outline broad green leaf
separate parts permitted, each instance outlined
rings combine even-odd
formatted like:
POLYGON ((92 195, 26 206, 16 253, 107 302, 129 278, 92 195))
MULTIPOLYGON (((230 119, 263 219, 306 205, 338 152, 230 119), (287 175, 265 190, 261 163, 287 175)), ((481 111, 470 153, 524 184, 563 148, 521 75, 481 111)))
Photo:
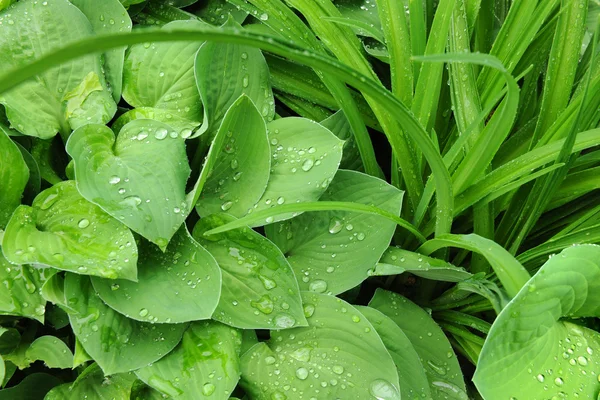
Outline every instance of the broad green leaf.
POLYGON ((60 379, 52 375, 45 373, 33 373, 27 376, 18 384, 12 387, 0 390, 0 400, 38 400, 45 399, 46 394, 54 387, 60 385, 61 383, 60 379))
MULTIPOLYGON (((0 354, 6 354, 10 353, 19 345, 20 339, 20 335, 17 329, 13 328, 5 328, 0 325, 0 354)), ((3 381, 0 379, 0 383, 3 381)))
MULTIPOLYGON (((285 254, 299 281, 300 289, 323 293, 337 294, 356 286, 367 278, 388 246, 396 227, 395 223, 379 216, 367 214, 341 211, 324 211, 303 214, 283 223, 269 225, 266 229, 267 235, 281 250, 285 254)), ((355 202, 375 206, 396 215, 400 213, 403 192, 379 179, 354 171, 339 170, 321 200, 355 202)))
MULTIPOLYGON (((128 49, 125 60, 123 78, 123 98, 132 106, 136 108, 140 107, 155 108, 154 118, 171 126, 183 135, 188 137, 192 134, 187 125, 199 126, 202 118, 202 110, 200 96, 196 87, 193 68, 195 56, 201 43, 186 41, 167 43, 148 43, 134 45, 128 49)), ((206 25, 199 21, 176 21, 165 25, 162 29, 192 29, 206 25)))
POLYGON ((180 345, 165 357, 149 366, 136 371, 136 375, 147 384, 170 398, 178 400, 214 399, 227 399, 237 384, 240 375, 239 354, 241 343, 241 336, 240 331, 213 321, 193 322, 184 334, 180 345))
POLYGON ((5 359, 4 364, 4 369, 5 369, 3 381, 0 381, 0 388, 4 388, 8 382, 12 377, 16 371, 17 369, 16 365, 11 362, 5 359))
MULTIPOLYGON (((88 123, 106 123, 112 118, 116 110, 116 105, 105 82, 100 55, 90 55, 66 62, 55 68, 48 69, 38 77, 0 95, 0 101, 6 108, 7 116, 13 127, 23 134, 47 139, 53 137, 59 131, 64 135, 69 135, 70 131, 88 123)), ((0 69, 7 70, 25 65, 55 49, 83 38, 93 35, 93 29, 86 17, 73 5, 66 0, 47 0, 42 2, 30 1, 21 1, 0 13, 0 69)))
POLYGON ((340 139, 345 141, 344 142, 342 157, 340 164, 340 169, 347 169, 361 171, 364 169, 360 158, 360 154, 350 125, 347 118, 341 109, 340 110, 326 119, 320 122, 321 125, 329 130, 340 139))
POLYGON ((396 366, 399 378, 400 390, 403 399, 432 398, 429 387, 429 383, 422 364, 418 355, 409 339, 393 320, 374 308, 362 306, 355 307, 364 315, 373 326, 385 345, 396 366))
POLYGON ((79 191, 87 199, 98 205, 111 215, 147 239, 164 249, 171 238, 182 224, 189 212, 185 200, 185 186, 190 173, 183 139, 168 132, 173 133, 169 126, 161 122, 148 120, 135 120, 126 125, 115 140, 114 133, 106 126, 88 125, 75 131, 67 143, 67 150, 75 162, 75 173, 79 191))
POLYGON ((74 274, 68 274, 65 280, 65 293, 69 306, 77 311, 68 313, 73 331, 85 350, 98 364, 106 375, 136 370, 160 359, 173 349, 180 341, 187 324, 162 324, 158 325, 136 321, 118 313, 106 305, 94 291, 91 283, 88 277, 74 274))
POLYGON ((15 209, 21 203, 21 199, 29 178, 29 170, 25 161, 17 145, 13 142, 4 127, 0 126, 0 229, 4 228, 8 222, 12 213, 15 209))
POLYGON ((582 245, 568 248, 546 262, 496 318, 481 352, 474 379, 477 387, 486 400, 503 399, 510 397, 538 399, 556 396, 595 398, 600 390, 598 375, 600 370, 600 333, 562 319, 600 316, 600 247, 592 245, 582 245))
POLYGON ((433 399, 457 399, 464 400, 468 399, 462 373, 455 354, 448 340, 441 329, 435 322, 428 313, 409 300, 397 294, 380 289, 378 289, 370 302, 369 306, 381 312, 392 319, 410 340, 422 363, 429 381, 430 388, 433 399))
POLYGON ((159 121, 164 121, 174 130, 169 134, 176 135, 180 135, 185 138, 188 135, 197 127, 198 123, 193 121, 190 121, 177 115, 172 114, 170 110, 148 107, 139 107, 130 110, 121 115, 111 126, 112 130, 119 133, 121 129, 130 122, 137 119, 149 119, 159 121))
MULTIPOLYGON (((93 29, 96 34, 101 34, 123 32, 131 32, 132 22, 127 11, 118 0, 104 0, 99 2, 95 0, 69 0, 85 14, 91 24, 93 29)), ((103 55, 103 65, 108 88, 112 93, 114 100, 118 103, 121 98, 123 75, 123 66, 126 47, 107 50, 103 55)))
POLYGON ((240 217, 246 214, 262 196, 269 180, 270 160, 270 150, 267 135, 266 126, 262 117, 248 96, 242 95, 231 107, 226 113, 215 139, 208 157, 216 157, 214 164, 207 162, 204 168, 210 168, 209 176, 204 185, 196 208, 199 214, 203 216, 224 211, 236 217, 240 217))
POLYGON ((221 214, 201 219, 194 229, 194 237, 214 256, 222 270, 223 282, 221 297, 213 318, 224 323, 238 328, 251 329, 281 329, 307 325, 302 310, 302 304, 296 279, 290 266, 278 248, 266 238, 249 228, 242 228, 215 235, 204 237, 203 233, 234 218, 221 214))
MULTIPOLYGON (((41 189, 41 175, 38 164, 31 154, 23 146, 18 143, 15 143, 21 152, 21 154, 29 171, 29 178, 26 185, 24 190, 22 202, 30 204, 33 200, 39 193, 41 189)), ((2 129, 0 126, 0 130, 2 129)))
POLYGON ((242 333, 242 343, 240 351, 240 355, 242 355, 256 344, 259 342, 257 335, 255 330, 243 330, 242 333))
POLYGON ((37 338, 28 348, 25 353, 26 358, 31 362, 39 360, 43 361, 48 368, 72 368, 73 362, 73 355, 71 351, 63 341, 53 336, 48 335, 37 338))
POLYGON ((215 260, 208 251, 192 238, 184 226, 175 235, 164 253, 159 248, 148 242, 142 243, 138 265, 138 282, 122 280, 109 280, 97 278, 92 279, 94 288, 105 303, 117 311, 135 320, 156 323, 177 323, 198 320, 209 319, 217 306, 221 290, 221 272, 215 260))
POLYGON ((0 252, 0 281, 3 285, 3 289, 0 292, 0 315, 13 315, 26 317, 35 319, 43 323, 44 319, 45 307, 46 302, 39 292, 42 286, 43 281, 40 270, 32 268, 26 265, 14 265, 9 263, 0 252))
MULTIPOLYGON (((304 118, 291 117, 274 120, 267 125, 269 141, 271 145, 271 171, 267 187, 261 198, 252 211, 258 211, 286 203, 292 203, 318 200, 325 191, 336 173, 340 163, 342 155, 343 142, 337 138, 327 129, 318 123, 304 118)), ((292 214, 277 217, 274 221, 278 221, 291 218, 292 214)))
POLYGON ((37 196, 31 207, 22 205, 17 208, 7 227, 3 240, 3 251, 8 260, 15 264, 33 263, 86 275, 95 275, 114 279, 118 277, 132 280, 136 279, 137 248, 132 233, 124 226, 103 211, 99 207, 83 198, 78 192, 74 181, 64 181, 44 191, 37 196))
MULTIPOLYGON (((226 44, 208 41, 201 46, 196 56, 194 67, 196 82, 204 108, 204 119, 201 131, 216 132, 227 110, 243 93, 252 100, 256 107, 267 122, 272 120, 275 112, 273 96, 269 80, 269 72, 267 64, 260 49, 230 43, 226 44)), ((242 29, 232 18, 231 18, 223 27, 242 29)))
MULTIPOLYGON (((38 139, 32 139, 31 155, 38 165, 40 172, 41 178, 51 184, 55 184, 61 182, 63 179, 57 173, 54 167, 54 161, 56 161, 57 155, 55 150, 56 148, 56 141, 50 141, 38 139)), ((60 146, 62 146, 61 142, 60 146)))
POLYGON ((331 296, 313 293, 303 293, 304 311, 309 323, 307 327, 272 332, 270 340, 256 345, 243 355, 241 360, 242 376, 241 385, 252 399, 261 400, 281 399, 310 398, 334 399, 340 398, 400 400, 400 396, 397 371, 392 359, 372 325, 357 309, 342 300, 331 296))
POLYGON ((376 265, 373 275, 378 276, 394 275, 408 272, 420 277, 427 279, 450 282, 459 282, 472 276, 472 274, 466 271, 462 267, 457 267, 445 261, 423 255, 396 247, 389 247, 376 265))
POLYGON ((48 393, 44 400, 74 400, 78 399, 95 400, 128 400, 130 395, 132 386, 135 379, 135 375, 131 373, 121 374, 116 374, 106 377, 98 365, 94 363, 85 369, 72 384, 64 384, 55 388, 48 393))
POLYGON ((73 363, 72 368, 75 368, 87 362, 92 360, 91 356, 87 353, 81 344, 81 343, 76 337, 75 340, 75 349, 73 359, 73 363))

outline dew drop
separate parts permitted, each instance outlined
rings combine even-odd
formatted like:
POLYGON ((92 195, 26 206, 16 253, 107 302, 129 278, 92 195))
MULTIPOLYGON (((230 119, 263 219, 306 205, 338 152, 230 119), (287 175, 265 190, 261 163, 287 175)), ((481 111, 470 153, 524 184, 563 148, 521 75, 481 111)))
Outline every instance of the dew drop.
POLYGON ((230 209, 233 205, 233 202, 231 201, 226 201, 228 202, 224 202, 221 206, 221 209, 224 211, 226 211, 230 209))
POLYGON ((293 327, 296 321, 295 320, 292 316, 286 313, 279 313, 274 319, 275 326, 281 329, 284 329, 293 327))
POLYGON ((168 134, 168 130, 164 128, 160 128, 156 130, 154 136, 157 140, 162 140, 166 138, 168 134))
POLYGON ((385 380, 381 379, 377 379, 372 381, 369 387, 369 390, 372 396, 373 396, 378 400, 400 400, 400 395, 398 391, 392 384, 385 380))
POLYGON ((141 317, 146 317, 148 315, 149 311, 146 309, 144 308, 140 310, 139 315, 141 317))
POLYGON ((84 218, 85 219, 81 219, 78 223, 78 227, 82 229, 86 228, 90 225, 90 221, 89 220, 84 218))
POLYGON ((114 185, 120 182, 121 180, 122 179, 118 176, 114 175, 109 178, 109 184, 114 185))
POLYGON ((303 163, 301 168, 302 168, 303 171, 307 172, 311 170, 314 165, 314 160, 311 158, 307 158, 303 163))
POLYGON ((301 367, 296 370, 296 377, 301 380, 305 380, 308 376, 308 371, 306 368, 302 367, 301 367))
POLYGON ((203 395, 208 396, 212 395, 214 393, 215 389, 215 385, 211 383, 207 383, 203 385, 202 391, 203 395))
POLYGON ((313 292, 320 293, 324 293, 327 289, 327 284, 328 283, 323 280, 313 280, 309 285, 309 290, 313 292))
POLYGON ((343 226, 343 224, 340 220, 336 218, 332 218, 330 221, 329 226, 329 233, 334 234, 338 233, 342 230, 343 226))

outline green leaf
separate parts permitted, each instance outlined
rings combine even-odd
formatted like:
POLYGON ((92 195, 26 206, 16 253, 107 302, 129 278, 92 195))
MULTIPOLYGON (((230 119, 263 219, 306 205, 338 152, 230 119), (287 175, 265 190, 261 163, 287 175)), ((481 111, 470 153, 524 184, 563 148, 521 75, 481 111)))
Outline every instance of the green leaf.
POLYGON ((198 320, 209 319, 217 306, 221 290, 221 272, 215 260, 205 248, 192 239, 186 228, 182 227, 175 235, 164 253, 150 242, 142 242, 138 267, 138 282, 122 280, 109 280, 97 278, 92 279, 94 288, 105 303, 120 313, 138 321, 157 323, 177 323, 198 320))
POLYGON ((9 136, 7 130, 0 125, 0 229, 4 228, 8 222, 12 213, 21 202, 21 198, 27 184, 30 175, 28 167, 19 149, 9 136))
POLYGON ((42 286, 43 281, 40 270, 32 268, 26 265, 12 265, 5 259, 4 255, 0 253, 0 282, 3 282, 3 288, 0 292, 0 315, 13 315, 26 317, 35 319, 43 323, 44 319, 45 307, 46 302, 39 292, 42 286))
POLYGON ((17 369, 16 365, 11 362, 7 360, 5 361, 4 362, 4 369, 5 369, 3 381, 0 381, 0 388, 1 388, 5 387, 8 382, 12 377, 16 371, 17 369))
POLYGON ((141 381, 136 379, 132 387, 131 393, 130 400, 163 400, 164 398, 162 394, 158 391, 148 386, 141 381))
POLYGON ((466 400, 468 399, 462 373, 455 354, 448 340, 441 329, 434 321, 428 313, 409 300, 397 294, 380 289, 378 289, 369 305, 392 319, 409 339, 418 355, 428 377, 432 398, 436 399, 440 398, 466 400))
MULTIPOLYGON (((303 214, 283 223, 266 226, 267 235, 284 253, 297 276, 301 289, 337 294, 354 287, 366 279, 388 246, 396 227, 395 223, 379 216, 362 213, 338 211, 328 211, 303 214)), ((396 215, 400 212, 403 192, 379 179, 354 171, 340 170, 321 199, 327 201, 341 201, 362 203, 375 206, 396 215)))
POLYGON ((29 178, 24 190, 22 202, 30 204, 40 191, 41 189, 41 175, 38 164, 31 154, 21 145, 16 143, 15 143, 21 152, 21 154, 29 171, 29 178))
POLYGON ((184 334, 180 345, 163 359, 137 371, 136 375, 147 384, 165 395, 178 400, 215 399, 228 399, 233 390, 236 386, 240 375, 239 354, 241 343, 241 335, 239 331, 216 322, 207 321, 193 323, 184 334))
POLYGON ((246 214, 254 206, 264 193, 268 181, 271 162, 266 126, 262 117, 248 96, 243 95, 235 101, 225 115, 221 125, 209 152, 204 168, 208 168, 208 178, 204 184, 196 209, 201 216, 224 211, 236 217, 240 217, 246 214))
POLYGON ((171 238, 182 224, 189 212, 185 200, 185 186, 191 170, 188 166, 184 140, 173 133, 169 126, 158 121, 144 120, 135 120, 126 125, 115 140, 114 133, 106 126, 88 125, 75 131, 67 143, 67 151, 73 157, 75 164, 75 173, 79 191, 85 198, 99 206, 111 215, 147 239, 164 249, 171 238))
MULTIPOLYGON (((95 33, 99 34, 123 32, 131 32, 132 22, 127 11, 118 0, 105 0, 100 2, 92 0, 69 0, 83 12, 90 22, 95 33)), ((109 50, 103 54, 103 66, 105 70, 105 75, 109 90, 112 92, 113 99, 118 103, 120 101, 122 89, 124 56, 126 47, 109 50)))
POLYGON ((399 376, 400 390, 403 399, 432 398, 430 392, 428 379, 418 354, 413 347, 409 339, 394 321, 379 311, 370 307, 360 306, 356 308, 369 320, 382 340, 394 362, 399 376))
POLYGON ((396 247, 389 247, 382 256, 375 268, 373 275, 378 276, 394 275, 408 272, 420 277, 433 280, 449 282, 459 282, 472 276, 472 274, 466 271, 462 267, 457 267, 445 261, 435 258, 424 256, 418 253, 409 251, 396 247))
POLYGON ((140 107, 130 110, 121 115, 112 125, 111 127, 114 132, 120 132, 122 128, 130 122, 137 119, 149 119, 159 121, 163 121, 169 125, 174 131, 173 135, 179 134, 183 137, 188 135, 198 126, 197 122, 189 120, 173 114, 170 110, 150 107, 140 107))
POLYGON ((136 376, 130 373, 126 374, 116 374, 106 378, 98 364, 94 363, 85 369, 72 384, 64 384, 57 387, 50 391, 43 400, 73 400, 77 399, 96 400, 128 400, 130 395, 132 386, 136 376))
POLYGON ((3 240, 3 251, 8 260, 15 264, 35 263, 81 274, 102 276, 113 279, 119 277, 132 280, 136 279, 137 250, 132 233, 124 226, 103 211, 99 207, 83 198, 78 192, 74 181, 64 181, 44 191, 37 196, 31 207, 22 205, 17 208, 7 227, 3 240))
POLYGON ((69 305, 76 312, 69 312, 69 318, 73 331, 85 350, 98 364, 107 375, 138 369, 158 360, 172 350, 180 341, 187 324, 161 324, 157 325, 135 321, 114 311, 104 303, 94 291, 91 283, 88 277, 72 274, 68 274, 65 280, 65 295, 69 305))
POLYGON ((25 352, 25 357, 31 362, 39 360, 43 361, 48 368, 60 368, 64 369, 68 368, 72 368, 73 362, 73 355, 71 351, 63 341, 53 336, 41 336, 34 341, 25 352))
POLYGON ((354 134, 346 116, 342 110, 340 110, 326 119, 320 122, 321 125, 329 130, 340 139, 344 141, 342 156, 340 163, 340 169, 347 169, 362 171, 363 167, 354 134))
MULTIPOLYGON (((53 137, 59 130, 64 136, 85 123, 107 123, 116 112, 116 105, 105 83, 100 55, 89 55, 63 64, 59 67, 47 70, 36 79, 28 81, 16 89, 5 92, 0 95, 0 101, 6 108, 7 116, 13 127, 23 134, 47 139, 53 137)), ((26 1, 17 3, 0 15, 0 70, 12 69, 26 64, 68 43, 93 35, 93 30, 87 18, 74 6, 66 0, 50 0, 42 2, 26 1)))
POLYGON ((75 368, 89 361, 93 361, 91 357, 85 350, 81 344, 81 343, 76 337, 75 340, 75 349, 73 359, 73 364, 72 368, 75 368))
POLYGON ((19 384, 12 387, 0 390, 0 400, 37 400, 44 399, 47 393, 55 386, 60 385, 61 381, 55 376, 45 373, 33 373, 33 374, 26 376, 19 384))
POLYGON ((6 375, 6 369, 3 357, 0 354, 0 384, 5 381, 4 380, 6 375))
MULTIPOLYGON (((325 191, 336 173, 342 157, 343 142, 333 135, 328 129, 313 121, 302 118, 291 117, 274 120, 267 125, 269 141, 271 145, 271 171, 266 190, 252 211, 258 211, 286 203, 294 203, 318 200, 325 191)), ((278 216, 272 222, 292 218, 292 214, 278 216)))
MULTIPOLYGON (((184 136, 190 136, 192 132, 188 127, 190 124, 195 127, 199 126, 202 117, 200 96, 195 85, 193 65, 196 54, 201 44, 200 42, 185 42, 181 41, 169 43, 148 43, 131 46, 126 53, 123 76, 123 98, 133 107, 155 108, 154 118, 171 126, 184 136)), ((163 30, 178 29, 192 29, 206 25, 199 21, 175 21, 164 26, 163 30)))
MULTIPOLYGON (((5 328, 0 326, 0 354, 7 354, 12 352, 19 345, 20 339, 20 335, 16 328, 5 328)), ((0 377, 0 384, 3 380, 0 377)))
POLYGON ((545 398, 576 393, 582 398, 595 398, 600 388, 598 373, 600 369, 600 333, 561 319, 565 318, 600 317, 600 247, 592 245, 582 245, 568 248, 548 260, 538 272, 504 309, 494 322, 481 353, 474 378, 477 388, 486 399, 504 399, 510 395, 528 398, 545 398))
POLYGON ((315 397, 326 399, 342 398, 399 400, 400 396, 397 372, 392 359, 372 325, 357 309, 342 300, 331 296, 313 293, 303 293, 304 311, 309 323, 307 327, 272 332, 270 340, 256 345, 241 357, 242 377, 241 385, 252 399, 262 400, 297 398, 300 393, 306 398, 315 397))
MULTIPOLYGON (((271 121, 275 115, 274 101, 270 83, 268 67, 260 49, 236 44, 224 44, 210 41, 203 44, 196 55, 194 67, 196 82, 204 108, 204 119, 201 132, 208 130, 216 132, 227 110, 243 93, 252 100, 256 107, 267 122, 271 121)), ((242 29, 231 17, 224 27, 242 29)))
POLYGON ((296 279, 290 266, 278 248, 266 238, 247 227, 204 238, 203 233, 224 223, 231 221, 233 217, 222 214, 202 218, 193 230, 194 237, 215 257, 223 273, 223 284, 221 297, 213 318, 234 327, 249 329, 281 329, 307 325, 302 310, 302 304, 296 279))
POLYGON ((247 12, 233 5, 227 0, 205 0, 198 3, 196 3, 192 9, 195 15, 196 15, 204 21, 214 25, 222 25, 230 14, 239 24, 242 24, 246 18, 248 14, 247 12))

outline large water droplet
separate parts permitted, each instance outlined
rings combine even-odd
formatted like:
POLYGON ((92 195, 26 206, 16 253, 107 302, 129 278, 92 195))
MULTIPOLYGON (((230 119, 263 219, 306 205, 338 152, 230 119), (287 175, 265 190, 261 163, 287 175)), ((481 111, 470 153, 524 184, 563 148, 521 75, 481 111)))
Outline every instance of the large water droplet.
POLYGON ((296 360, 302 362, 306 362, 310 361, 312 348, 308 347, 304 347, 297 349, 290 353, 290 356, 296 360))
POLYGON ((320 293, 324 293, 327 289, 327 284, 328 283, 323 280, 313 280, 309 285, 309 290, 313 292, 320 293))
POLYGON ((276 287, 277 287, 277 283, 273 280, 269 278, 259 274, 258 276, 262 283, 265 288, 265 289, 270 290, 276 287))
POLYGON ((139 315, 141 317, 146 317, 148 315, 149 311, 146 309, 144 308, 140 310, 139 315))
POLYGON ((331 234, 335 234, 340 232, 341 231, 343 227, 343 223, 338 219, 337 218, 333 218, 330 220, 329 227, 329 231, 331 234))
POLYGON ((128 206, 133 208, 137 208, 142 202, 142 200, 137 196, 128 196, 120 202, 121 205, 128 206))
POLYGON ((274 322, 275 326, 281 329, 284 329, 293 327, 296 321, 295 320, 292 316, 286 313, 281 313, 276 316, 275 315, 274 322))
POLYGON ((157 140, 162 140, 166 138, 168 134, 168 130, 164 128, 160 128, 156 130, 154 136, 157 140))
POLYGON ((340 375, 344 372, 344 367, 340 365, 335 365, 332 367, 332 371, 337 374, 340 375))
POLYGON ((305 380, 308 376, 308 371, 306 368, 302 367, 301 367, 296 370, 296 377, 301 380, 305 380))
POLYGON ((307 172, 311 170, 314 165, 314 160, 311 158, 307 158, 303 163, 301 168, 302 168, 303 171, 307 172))
POLYGON ((203 385, 202 391, 203 395, 208 396, 212 395, 214 393, 215 389, 215 385, 211 383, 207 383, 203 385))
POLYGON ((224 211, 226 211, 230 209, 233 205, 233 202, 231 201, 226 201, 228 202, 224 202, 221 206, 221 209, 224 211))
POLYGON ((109 178, 109 184, 114 185, 120 182, 121 180, 122 179, 118 176, 114 175, 109 178))
POLYGON ((398 391, 392 384, 385 380, 381 379, 377 379, 372 381, 369 387, 369 390, 372 396, 373 395, 375 399, 380 400, 400 400, 400 395, 398 391))
POLYGON ((90 221, 89 220, 84 218, 85 219, 81 219, 78 223, 78 227, 82 229, 83 229, 89 226, 90 225, 90 221))
POLYGON ((257 301, 253 301, 251 302, 251 306, 255 308, 261 312, 265 314, 269 314, 273 312, 273 307, 274 309, 273 303, 271 299, 268 295, 264 295, 257 301))

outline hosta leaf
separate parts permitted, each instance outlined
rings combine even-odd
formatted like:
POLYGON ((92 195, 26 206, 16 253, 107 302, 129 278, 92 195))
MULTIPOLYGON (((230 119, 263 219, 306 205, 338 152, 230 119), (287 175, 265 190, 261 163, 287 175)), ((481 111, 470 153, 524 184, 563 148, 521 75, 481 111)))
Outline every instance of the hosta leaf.
POLYGON ((400 396, 397 373, 393 361, 374 328, 358 310, 346 302, 331 296, 313 293, 303 293, 304 309, 309 323, 309 327, 271 332, 271 340, 256 345, 242 356, 242 385, 252 399, 261 400, 307 398, 335 399, 342 398, 399 400, 400 396))
POLYGON ((129 399, 133 383, 135 380, 135 375, 131 373, 117 374, 106 377, 98 365, 94 363, 87 367, 72 384, 63 384, 51 390, 43 400, 73 400, 77 399, 96 400, 124 400, 129 399))
MULTIPOLYGON (((27 167, 29 171, 29 178, 26 185, 24 190, 22 202, 30 204, 40 191, 41 189, 41 175, 38 164, 31 154, 23 146, 18 143, 15 143, 19 149, 27 167)), ((0 130, 2 129, 0 126, 0 130)))
MULTIPOLYGON (((291 117, 274 120, 267 125, 269 141, 271 145, 271 172, 266 190, 254 209, 260 210, 275 206, 279 204, 309 201, 316 201, 324 193, 339 167, 344 142, 340 140, 327 129, 318 123, 304 118, 291 117)), ((290 218, 293 215, 282 215, 273 220, 278 221, 290 218)))
POLYGON ((34 400, 45 399, 46 394, 54 387, 61 384, 60 379, 52 375, 45 373, 34 373, 27 376, 17 385, 6 389, 0 390, 0 400, 34 400))
POLYGON ((428 380, 418 354, 413 347, 409 339, 393 320, 374 308, 362 306, 356 307, 369 321, 374 327, 376 331, 379 335, 395 363, 399 378, 400 390, 403 399, 432 398, 430 392, 428 380))
POLYGON ((206 22, 213 25, 221 25, 226 22, 230 14, 237 23, 242 24, 246 18, 248 14, 247 12, 231 3, 227 0, 205 0, 198 3, 192 8, 195 15, 196 15, 206 22))
MULTIPOLYGON (((190 123, 194 126, 199 126, 202 118, 200 96, 196 87, 193 68, 195 56, 201 43, 197 42, 182 41, 170 43, 150 43, 134 45, 127 51, 124 68, 123 85, 123 98, 133 107, 147 107, 157 109, 154 118, 170 125, 184 136, 190 136, 192 132, 187 127, 190 123)), ((164 26, 163 29, 192 29, 206 25, 199 21, 174 21, 164 26)))
POLYGON ((3 250, 6 257, 11 263, 20 264, 35 263, 81 274, 102 276, 113 279, 119 277, 132 280, 136 279, 137 250, 132 233, 124 226, 103 211, 99 207, 83 198, 78 192, 74 181, 64 181, 44 191, 37 196, 31 207, 22 205, 17 208, 7 227, 3 240, 3 250))
POLYGON ((389 247, 384 253, 375 268, 373 275, 377 276, 394 275, 408 272, 423 278, 434 280, 450 282, 458 282, 469 278, 473 275, 460 267, 457 267, 445 261, 402 249, 398 247, 389 247))
POLYGON ((233 220, 233 217, 221 214, 201 219, 194 229, 194 237, 215 257, 223 273, 223 286, 220 302, 212 318, 235 327, 249 329, 280 329, 307 325, 302 310, 302 304, 297 283, 293 271, 277 247, 267 239, 249 228, 243 228, 205 237, 202 233, 233 220))
POLYGON ((41 336, 34 341, 25 352, 25 357, 31 362, 39 360, 43 361, 48 368, 72 368, 73 362, 73 355, 71 351, 63 341, 53 336, 41 336))
MULTIPOLYGON (((116 112, 116 105, 105 83, 100 55, 94 54, 63 63, 57 67, 48 69, 38 77, 0 95, 0 103, 4 104, 7 114, 12 126, 23 134, 44 138, 51 138, 59 131, 66 135, 73 129, 87 123, 107 123, 116 112)), ((0 13, 0 69, 8 70, 30 63, 55 49, 93 34, 92 26, 82 12, 66 0, 47 0, 42 2, 30 1, 21 1, 0 13)))
POLYGON ((397 294, 380 289, 378 289, 370 302, 369 306, 381 312, 393 320, 408 338, 419 357, 429 381, 430 389, 433 399, 447 399, 468 400, 462 373, 455 354, 448 340, 441 329, 435 322, 428 313, 409 300, 397 294))
POLYGON ((3 287, 0 291, 0 315, 13 315, 26 317, 35 319, 43 323, 44 318, 46 300, 38 293, 42 286, 43 279, 40 274, 40 270, 32 268, 26 265, 11 265, 0 252, 0 281, 3 287))
POLYGON ((590 329, 565 321, 560 318, 600 317, 600 247, 592 245, 582 245, 568 248, 546 262, 497 317, 489 333, 479 358, 474 380, 482 396, 491 400, 510 397, 538 399, 563 396, 570 397, 577 395, 581 398, 595 398, 600 390, 600 334, 590 329))
POLYGON ((173 130, 170 134, 185 137, 197 127, 197 123, 175 115, 170 110, 148 107, 139 107, 130 110, 121 115, 111 126, 113 131, 118 132, 126 125, 130 122, 137 119, 149 119, 159 121, 165 121, 173 130))
MULTIPOLYGON (((91 24, 93 29, 96 34, 104 34, 122 32, 131 32, 132 22, 127 11, 118 0, 104 0, 100 2, 93 0, 69 0, 85 14, 91 24)), ((107 50, 103 56, 106 81, 116 103, 121 99, 124 59, 126 47, 107 50)))
MULTIPOLYGON (((274 115, 274 101, 269 79, 269 72, 267 64, 260 49, 231 43, 205 42, 200 48, 196 56, 194 67, 196 82, 204 108, 204 119, 202 128, 203 132, 208 129, 214 133, 219 127, 225 113, 234 102, 243 94, 247 95, 253 102, 266 121, 272 120, 274 115)), ((224 26, 230 28, 242 28, 231 19, 224 26)))
POLYGON ((130 400, 164 400, 163 394, 158 391, 148 386, 140 380, 136 380, 132 387, 131 393, 130 400))
MULTIPOLYGON (((282 251, 286 256, 298 278, 301 289, 319 292, 338 294, 359 284, 369 276, 381 256, 388 246, 396 227, 395 223, 376 215, 339 211, 308 212, 283 223, 268 226, 266 230, 268 236, 282 251)), ((403 193, 394 187, 377 178, 353 171, 339 170, 321 200, 354 202, 372 205, 397 215, 400 211, 403 193)))
POLYGON ((186 218, 185 186, 190 173, 183 139, 177 136, 168 134, 171 130, 168 125, 156 121, 146 120, 135 120, 126 125, 115 140, 114 133, 106 126, 88 125, 75 131, 67 143, 67 150, 74 160, 76 178, 79 190, 85 198, 98 205, 112 216, 160 247, 164 248, 186 218))
POLYGON ((340 164, 340 168, 354 170, 362 170, 363 166, 353 132, 347 118, 342 110, 340 110, 326 119, 321 121, 321 125, 329 130, 340 139, 344 141, 342 157, 340 164))
POLYGON ((17 145, 13 142, 4 127, 0 126, 0 229, 4 228, 8 222, 13 211, 21 202, 21 198, 27 184, 29 177, 29 171, 26 163, 17 145))
POLYGON ((138 282, 122 280, 109 280, 97 278, 92 279, 93 286, 103 301, 118 312, 136 320, 157 323, 177 323, 210 318, 218 303, 221 290, 221 272, 216 262, 207 250, 199 245, 192 237, 183 226, 175 235, 164 253, 150 242, 142 243, 138 265, 138 282))
POLYGON ((237 330, 213 321, 192 323, 184 334, 181 342, 177 348, 165 357, 149 366, 136 371, 137 376, 147 384, 165 395, 177 400, 216 399, 227 399, 237 384, 240 375, 239 354, 241 343, 241 334, 237 330))
POLYGON ((130 319, 114 311, 103 302, 95 292, 88 277, 74 274, 68 274, 65 280, 65 295, 70 307, 77 311, 69 313, 70 323, 77 338, 85 350, 98 364, 107 375, 138 369, 158 360, 171 351, 179 342, 187 324, 158 324, 144 323, 130 319))
MULTIPOLYGON (((18 345, 20 341, 20 335, 17 329, 13 328, 5 328, 0 326, 0 354, 7 354, 12 352, 18 345)), ((3 381, 0 379, 0 383, 3 381)))
POLYGON ((270 160, 270 153, 265 124, 262 117, 250 99, 242 95, 228 110, 216 136, 211 149, 208 157, 216 157, 215 162, 204 185, 196 208, 199 214, 203 216, 223 211, 238 217, 245 215, 260 198, 264 192, 269 178, 270 160))

